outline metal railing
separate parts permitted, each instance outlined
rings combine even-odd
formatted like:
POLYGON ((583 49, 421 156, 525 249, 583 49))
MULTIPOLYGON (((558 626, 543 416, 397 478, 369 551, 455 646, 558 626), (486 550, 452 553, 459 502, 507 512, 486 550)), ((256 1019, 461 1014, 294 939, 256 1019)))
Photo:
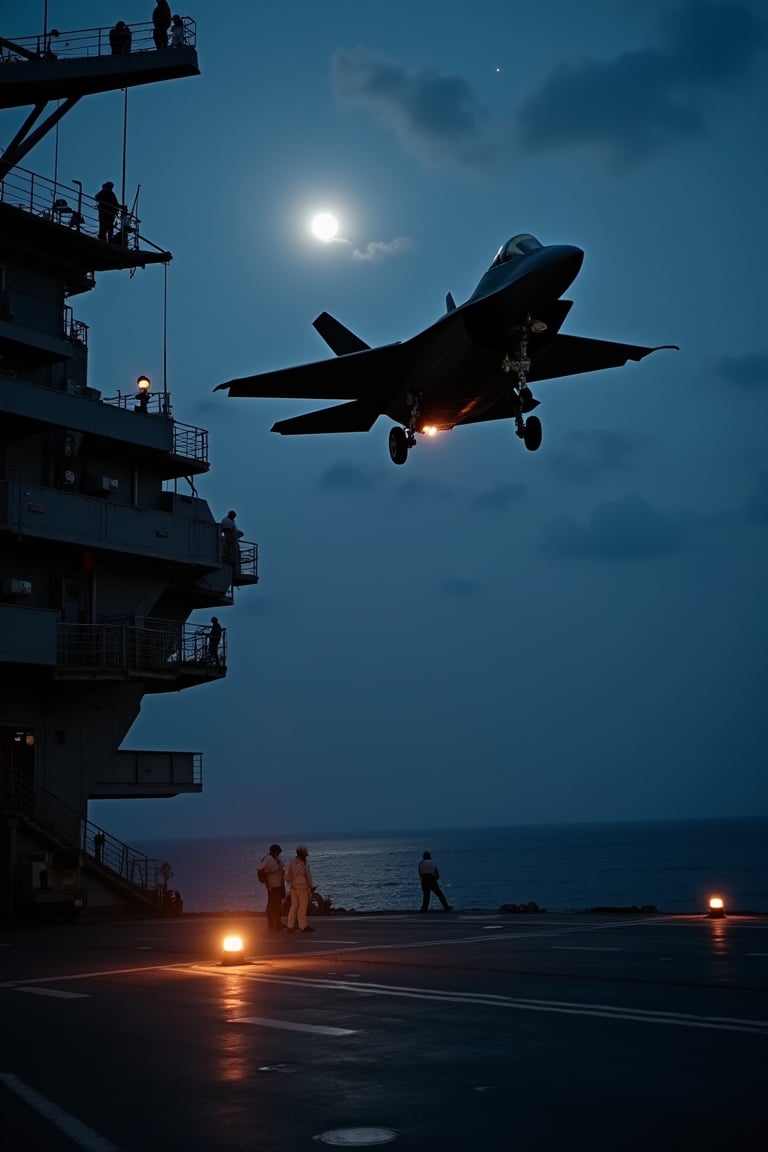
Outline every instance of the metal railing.
POLYGON ((244 577, 251 580, 258 582, 258 544, 245 541, 239 541, 239 560, 237 565, 237 569, 234 573, 234 582, 237 583, 238 578, 244 577))
POLYGON ((140 411, 148 413, 171 416, 172 408, 169 392, 154 392, 140 393, 136 391, 125 393, 118 391, 115 396, 103 398, 103 403, 126 410, 140 411))
MULTIPOLYGON (((209 461, 208 430, 180 422, 174 420, 172 454, 181 458, 205 464, 209 461)), ((170 417, 173 412, 169 392, 152 392, 141 394, 137 392, 123 393, 119 391, 116 396, 103 398, 104 403, 125 410, 170 417)))
POLYGON ((84 193, 81 181, 74 181, 72 186, 57 182, 16 165, 0 184, 0 203, 8 204, 32 215, 53 223, 62 228, 100 239, 111 246, 136 250, 148 246, 158 252, 163 252, 162 248, 142 236, 139 231, 141 220, 124 206, 118 209, 114 217, 114 224, 108 240, 99 220, 99 207, 95 197, 84 193))
POLYGON ((45 831, 69 848, 84 854, 132 887, 136 893, 162 909, 167 889, 167 882, 172 874, 169 865, 150 858, 111 835, 49 791, 18 773, 8 773, 3 780, 0 806, 7 814, 17 814, 34 822, 45 831))
MULTIPOLYGON (((0 47, 0 63, 16 63, 37 59, 68 59, 118 54, 110 40, 111 26, 105 26, 62 32, 52 28, 47 33, 6 40, 0 47)), ((151 21, 126 25, 131 35, 124 52, 136 52, 157 51, 154 36, 154 26, 151 21)), ((181 33, 178 44, 169 31, 168 47, 196 47, 196 21, 190 17, 182 17, 181 33)))
POLYGON ((192 460, 202 463, 208 463, 208 430, 176 421, 174 421, 173 432, 173 444, 172 451, 174 455, 187 460, 192 460))
POLYGON ((70 341, 87 347, 88 339, 88 326, 83 322, 75 319, 72 307, 65 304, 63 318, 63 330, 64 338, 70 341))
POLYGON ((57 672, 114 674, 175 678, 186 672, 213 674, 226 671, 227 647, 226 629, 222 629, 218 644, 210 635, 210 628, 167 621, 153 620, 142 625, 124 621, 95 624, 58 624, 57 629, 57 672))

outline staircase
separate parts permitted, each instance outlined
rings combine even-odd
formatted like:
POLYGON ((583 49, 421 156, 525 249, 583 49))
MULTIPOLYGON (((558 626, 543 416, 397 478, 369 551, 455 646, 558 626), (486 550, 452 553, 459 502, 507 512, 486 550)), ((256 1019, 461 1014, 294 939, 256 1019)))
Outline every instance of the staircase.
POLYGON ((169 908, 167 882, 171 874, 170 867, 150 858, 111 835, 42 787, 15 774, 6 778, 0 803, 0 810, 7 816, 16 816, 33 835, 52 850, 77 855, 82 869, 96 877, 126 905, 135 911, 150 916, 164 915, 174 910, 172 904, 169 908))

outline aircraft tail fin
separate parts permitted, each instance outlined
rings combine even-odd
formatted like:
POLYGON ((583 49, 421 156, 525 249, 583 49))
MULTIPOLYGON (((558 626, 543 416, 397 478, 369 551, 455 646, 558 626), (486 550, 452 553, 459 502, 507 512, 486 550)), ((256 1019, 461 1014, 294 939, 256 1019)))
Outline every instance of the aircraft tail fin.
POLYGON ((370 346, 363 341, 327 312, 322 312, 313 322, 313 326, 322 338, 329 346, 335 354, 341 356, 360 351, 368 350, 370 346))
POLYGON ((446 311, 450 312, 456 309, 456 304, 451 292, 448 292, 446 296, 446 311))

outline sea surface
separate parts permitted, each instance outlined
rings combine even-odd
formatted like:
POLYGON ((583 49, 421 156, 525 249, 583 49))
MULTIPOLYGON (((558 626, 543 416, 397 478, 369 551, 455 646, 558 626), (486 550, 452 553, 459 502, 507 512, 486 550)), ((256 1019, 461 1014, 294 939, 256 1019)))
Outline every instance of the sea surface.
MULTIPOLYGON (((361 911, 410 910, 421 904, 417 865, 424 849, 430 850, 440 870, 442 887, 455 909, 497 909, 503 904, 533 902, 550 911, 577 911, 598 906, 654 905, 662 912, 699 912, 713 893, 723 897, 727 909, 768 913, 768 818, 510 827, 372 833, 343 836, 278 836, 286 865, 300 842, 307 843, 314 880, 322 896, 331 898, 334 908, 361 911)), ((169 885, 182 893, 184 912, 262 911, 265 906, 265 891, 256 878, 257 863, 276 836, 268 834, 245 837, 155 840, 135 843, 148 856, 171 863, 174 875, 169 885)))

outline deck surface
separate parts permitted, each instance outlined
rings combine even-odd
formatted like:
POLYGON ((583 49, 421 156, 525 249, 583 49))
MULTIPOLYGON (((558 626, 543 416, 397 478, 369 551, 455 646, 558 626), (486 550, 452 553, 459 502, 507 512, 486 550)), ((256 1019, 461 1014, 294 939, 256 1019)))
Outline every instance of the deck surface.
POLYGON ((44 1152, 302 1152, 327 1146, 388 1147, 443 1152, 474 1150, 634 1149, 764 1150, 768 1145, 764 1092, 768 1062, 768 917, 538 915, 435 913, 313 918, 314 934, 268 933, 262 916, 89 923, 0 929, 0 1103, 5 1149, 44 1152), (247 964, 223 968, 220 941, 229 930, 243 933, 247 964))

